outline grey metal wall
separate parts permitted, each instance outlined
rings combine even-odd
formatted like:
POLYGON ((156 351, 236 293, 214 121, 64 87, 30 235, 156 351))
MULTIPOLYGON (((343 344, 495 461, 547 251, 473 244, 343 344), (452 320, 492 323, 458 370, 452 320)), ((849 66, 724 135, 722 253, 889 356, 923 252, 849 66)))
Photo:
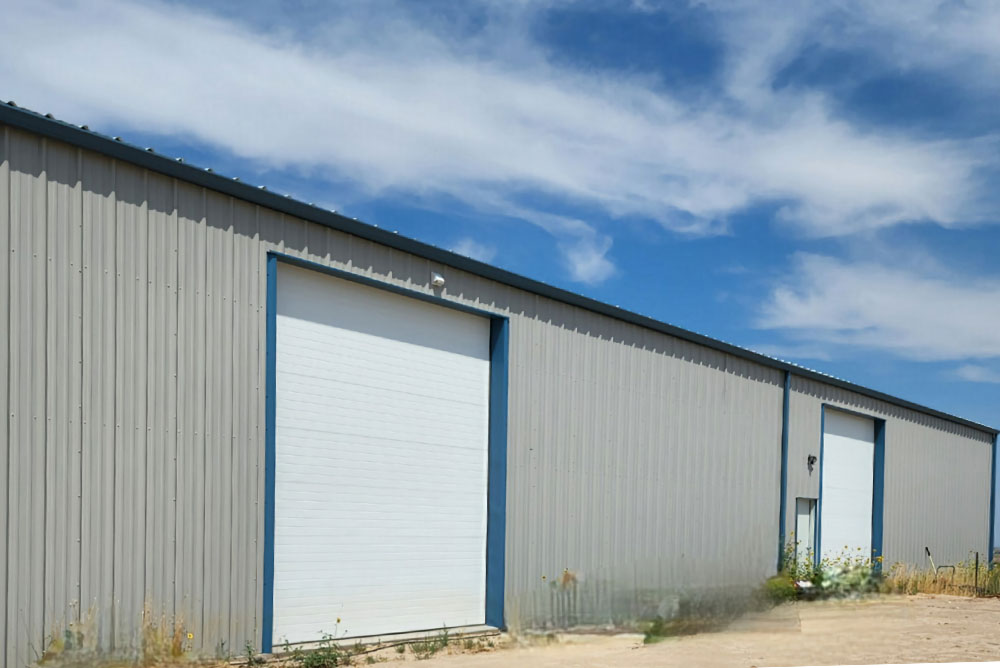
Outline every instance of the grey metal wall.
MULTIPOLYGON (((668 591, 757 583, 776 563, 782 385, 781 371, 529 293, 39 136, 0 126, 0 277, 0 408, 5 406, 0 464, 5 512, 0 512, 0 631, 0 653, 10 666, 24 665, 70 622, 83 631, 87 642, 107 649, 137 645, 144 619, 178 621, 205 651, 237 651, 260 640, 263 544, 265 256, 272 249, 427 293, 431 270, 447 276, 444 297, 511 316, 509 413, 506 611, 509 624, 599 621, 655 612, 668 591)), ((812 396, 795 394, 804 415, 792 430, 792 452, 808 447, 812 396)), ((980 436, 959 432, 955 447, 969 449, 980 436)), ((918 467, 918 460, 889 456, 886 465, 918 467)), ((886 533, 887 550, 911 540, 886 533)))
POLYGON ((988 558, 991 450, 992 436, 983 432, 815 381, 792 376, 789 418, 788 501, 786 524, 790 532, 794 527, 795 497, 817 498, 819 491, 819 465, 809 474, 806 459, 811 454, 819 457, 822 406, 826 404, 885 419, 885 452, 883 553, 886 564, 901 562, 922 566, 928 565, 923 549, 929 546, 937 564, 969 560, 971 551, 979 551, 982 559, 988 558))
POLYGON ((781 400, 780 373, 691 344, 541 300, 517 294, 512 319, 508 509, 507 617, 511 624, 595 622, 654 614, 666 591, 758 583, 773 570, 776 553, 781 400), (555 583, 566 568, 578 582, 566 593, 555 583))
POLYGON ((103 648, 134 646, 143 619, 176 619, 195 635, 194 645, 212 651, 259 642, 263 536, 263 407, 265 255, 270 248, 427 292, 431 269, 447 275, 446 297, 511 315, 507 608, 512 623, 541 623, 569 613, 576 619, 611 619, 657 603, 657 593, 678 585, 753 583, 770 572, 775 554, 781 389, 778 371, 517 290, 37 136, 5 127, 0 158, 0 212, 9 233, 0 234, 0 274, 9 278, 1 297, 2 403, 8 407, 0 478, 6 482, 2 579, 0 620, 8 665, 23 665, 70 621, 103 648), (565 569, 572 573, 580 597, 564 602, 565 569))
POLYGON ((148 627, 175 617, 195 635, 193 644, 214 650, 223 641, 235 652, 254 636, 260 608, 260 572, 263 409, 261 347, 263 337, 261 255, 255 210, 105 158, 4 127, 0 145, 0 275, 5 278, 0 295, 0 405, 4 406, 0 468, 5 509, 0 515, 5 544, 0 551, 0 624, 4 665, 19 666, 38 656, 49 639, 74 620, 89 643, 107 647, 136 645, 145 608, 148 627))

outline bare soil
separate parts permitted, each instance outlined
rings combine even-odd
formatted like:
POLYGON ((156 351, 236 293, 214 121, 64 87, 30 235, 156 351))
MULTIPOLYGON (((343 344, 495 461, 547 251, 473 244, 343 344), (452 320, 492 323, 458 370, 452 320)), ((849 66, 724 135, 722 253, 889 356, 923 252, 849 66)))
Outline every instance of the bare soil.
MULTIPOLYGON (((699 667, 712 668, 860 664, 954 662, 1000 660, 1000 598, 979 599, 935 594, 908 596, 884 596, 852 601, 801 602, 782 605, 764 613, 747 615, 719 631, 665 639, 646 646, 641 635, 588 635, 576 634, 468 639, 452 638, 445 649, 435 648, 432 656, 410 643, 404 648, 388 647, 354 658, 355 667, 375 662, 389 667, 406 663, 416 668, 524 668, 699 667)), ((66 657, 45 663, 53 668, 135 668, 135 662, 79 662, 66 657)), ((158 668, 234 668, 227 662, 167 661, 144 663, 158 668)), ((294 662, 269 662, 269 668, 292 666, 294 662)))
POLYGON ((668 639, 653 645, 644 645, 640 635, 596 636, 561 635, 552 639, 508 640, 503 648, 494 651, 471 654, 452 648, 421 662, 422 668, 486 668, 514 666, 526 668, 682 667, 703 666, 707 668, 846 664, 946 662, 1000 660, 1000 599, 977 599, 940 595, 885 597, 856 601, 833 601, 785 604, 768 612, 745 617, 721 631, 668 639))

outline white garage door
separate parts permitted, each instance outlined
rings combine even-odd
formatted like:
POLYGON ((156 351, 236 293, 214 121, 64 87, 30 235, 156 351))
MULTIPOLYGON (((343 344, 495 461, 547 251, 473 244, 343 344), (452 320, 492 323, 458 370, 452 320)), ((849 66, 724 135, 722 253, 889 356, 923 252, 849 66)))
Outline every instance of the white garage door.
POLYGON ((822 473, 820 546, 823 558, 833 558, 847 554, 853 557, 871 558, 871 542, 874 466, 874 445, 875 427, 874 420, 831 409, 825 409, 822 473))
POLYGON ((274 593, 274 645, 319 640, 326 634, 349 638, 484 623, 489 381, 489 320, 305 269, 279 264, 277 278, 274 593))

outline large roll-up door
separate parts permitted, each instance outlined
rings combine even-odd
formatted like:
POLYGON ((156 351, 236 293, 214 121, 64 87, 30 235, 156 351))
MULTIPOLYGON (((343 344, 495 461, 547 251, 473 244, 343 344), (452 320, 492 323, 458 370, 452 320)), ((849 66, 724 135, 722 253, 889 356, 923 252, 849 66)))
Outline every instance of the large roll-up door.
POLYGON ((299 267, 279 265, 277 276, 273 643, 316 641, 328 633, 342 638, 484 624, 490 357, 490 320, 299 267))
POLYGON ((823 441, 822 484, 820 501, 821 521, 820 545, 823 558, 849 557, 866 559, 871 557, 872 542, 875 436, 875 423, 873 419, 825 408, 823 441))

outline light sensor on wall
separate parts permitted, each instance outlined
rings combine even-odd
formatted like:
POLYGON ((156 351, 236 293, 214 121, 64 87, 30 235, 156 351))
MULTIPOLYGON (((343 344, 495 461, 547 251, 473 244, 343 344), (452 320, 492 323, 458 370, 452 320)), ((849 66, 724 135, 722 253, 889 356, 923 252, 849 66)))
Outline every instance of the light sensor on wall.
POLYGON ((431 272, 431 285, 435 288, 442 288, 445 284, 445 278, 440 274, 436 272, 431 272))

